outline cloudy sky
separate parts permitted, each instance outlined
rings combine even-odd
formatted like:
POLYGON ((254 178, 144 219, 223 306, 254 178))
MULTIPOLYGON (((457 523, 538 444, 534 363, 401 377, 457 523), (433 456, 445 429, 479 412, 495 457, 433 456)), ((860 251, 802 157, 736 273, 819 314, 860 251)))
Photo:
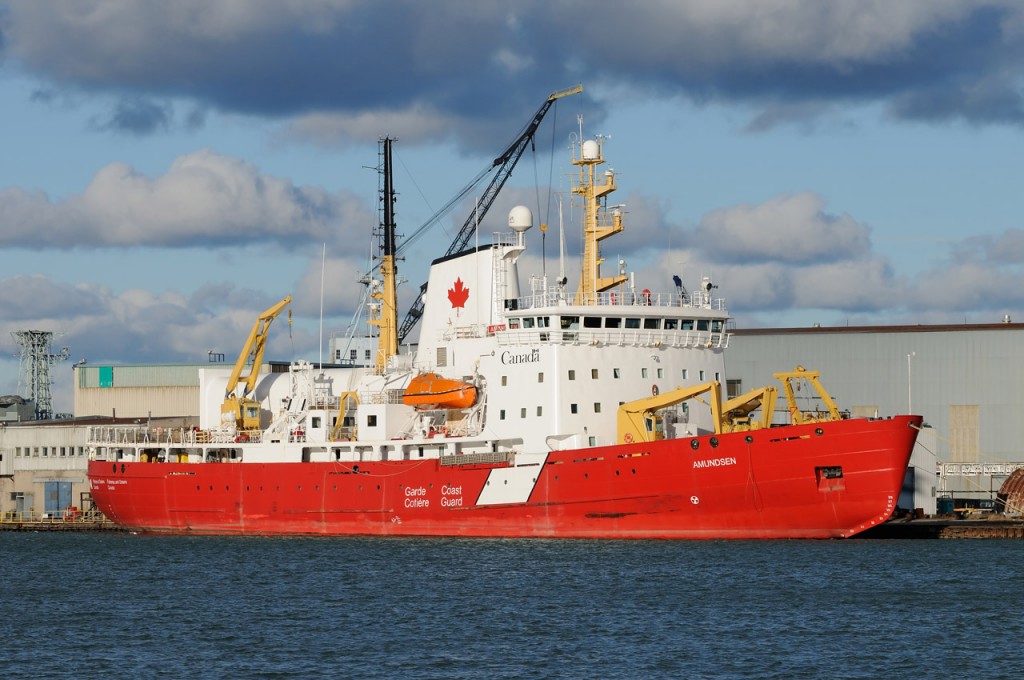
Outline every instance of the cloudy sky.
MULTIPOLYGON (((400 0, 47 0, 0 1, 0 395, 18 391, 17 348, 10 331, 52 330, 71 357, 54 368, 54 407, 70 411, 72 362, 196 362, 213 350, 235 358, 256 314, 291 293, 295 324, 274 326, 270 353, 275 359, 318 358, 322 284, 325 333, 344 332, 357 306, 377 212, 377 141, 386 134, 395 138, 398 231, 409 236, 511 142, 550 92, 583 83, 585 92, 558 102, 480 230, 499 231, 512 204, 525 203, 544 221, 557 224, 557 196, 567 190, 568 144, 582 114, 584 136, 607 135, 606 156, 617 173, 628 231, 604 246, 609 261, 623 257, 645 288, 666 291, 674 273, 692 286, 705 274, 713 276, 739 327, 776 325, 972 322, 1024 319, 1024 216, 1020 146, 1024 117, 1024 5, 1014 1, 922 0, 665 0, 644 2, 400 0)), ((464 204, 404 251, 402 300, 407 304, 426 275, 425 262, 444 253, 470 208, 464 204)), ((533 231, 523 273, 557 272, 557 241, 533 231)), ((568 225, 569 270, 574 272, 580 244, 575 225, 568 225)))

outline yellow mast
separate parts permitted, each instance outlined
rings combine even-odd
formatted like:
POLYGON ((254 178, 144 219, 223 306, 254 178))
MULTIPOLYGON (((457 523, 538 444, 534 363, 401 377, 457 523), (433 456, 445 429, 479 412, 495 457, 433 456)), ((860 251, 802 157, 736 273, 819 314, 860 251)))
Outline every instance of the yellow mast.
POLYGON ((580 143, 580 155, 571 161, 580 168, 578 181, 572 188, 573 193, 582 197, 584 210, 584 245, 582 269, 579 288, 580 304, 597 304, 597 294, 625 282, 628 278, 622 274, 611 277, 601 277, 600 266, 604 259, 600 253, 599 242, 623 230, 621 210, 612 210, 611 216, 601 204, 601 199, 615 190, 614 172, 610 170, 604 171, 604 184, 598 185, 595 178, 597 166, 604 163, 603 154, 603 141, 588 140, 580 143))
POLYGON ((379 327, 378 346, 376 356, 375 367, 378 372, 383 372, 390 358, 398 353, 397 307, 396 294, 396 263, 395 224, 393 210, 395 198, 392 180, 391 161, 391 153, 392 139, 386 137, 383 141, 384 205, 384 218, 383 222, 384 240, 380 269, 382 280, 380 286, 373 289, 369 296, 380 303, 375 313, 372 312, 368 323, 379 327))

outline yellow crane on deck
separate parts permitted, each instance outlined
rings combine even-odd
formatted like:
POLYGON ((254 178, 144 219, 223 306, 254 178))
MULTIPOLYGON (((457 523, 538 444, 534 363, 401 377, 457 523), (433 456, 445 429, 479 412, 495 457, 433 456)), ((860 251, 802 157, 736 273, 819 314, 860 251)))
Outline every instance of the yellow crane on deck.
MULTIPOLYGON (((290 295, 259 315, 240 354, 228 381, 221 410, 222 425, 231 422, 237 430, 257 430, 261 428, 259 402, 251 399, 263 360, 269 328, 272 322, 291 301, 290 295), (240 383, 245 386, 240 395, 235 393, 240 383), (249 372, 243 374, 247 367, 249 372)), ((289 324, 291 324, 291 313, 289 309, 289 324)))
MULTIPOLYGON (((692 398, 709 405, 715 434, 765 429, 772 427, 779 388, 767 386, 754 389, 723 403, 721 399, 721 385, 717 380, 685 388, 677 388, 668 392, 625 403, 619 406, 617 418, 617 440, 619 444, 656 441, 665 437, 658 411, 675 406, 692 398), (755 411, 761 411, 757 418, 753 415, 755 411), (707 401, 700 397, 708 393, 707 401)), ((782 383, 791 423, 796 425, 845 419, 849 415, 840 411, 819 380, 821 372, 808 370, 798 365, 794 371, 774 373, 774 377, 782 383), (793 382, 807 381, 824 404, 826 410, 814 412, 801 410, 798 405, 793 382)))

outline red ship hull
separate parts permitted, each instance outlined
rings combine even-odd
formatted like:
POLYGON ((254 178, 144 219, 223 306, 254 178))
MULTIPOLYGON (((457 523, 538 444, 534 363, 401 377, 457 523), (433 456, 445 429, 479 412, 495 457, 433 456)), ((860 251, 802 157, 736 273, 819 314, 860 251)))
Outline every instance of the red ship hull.
POLYGON ((900 416, 884 420, 854 419, 721 435, 553 452, 529 469, 506 464, 444 465, 437 459, 350 463, 177 463, 90 461, 88 473, 95 502, 110 520, 136 531, 228 535, 407 535, 428 536, 743 539, 848 537, 888 519, 895 508, 921 417, 900 416), (525 500, 502 501, 500 484, 529 484, 525 500))

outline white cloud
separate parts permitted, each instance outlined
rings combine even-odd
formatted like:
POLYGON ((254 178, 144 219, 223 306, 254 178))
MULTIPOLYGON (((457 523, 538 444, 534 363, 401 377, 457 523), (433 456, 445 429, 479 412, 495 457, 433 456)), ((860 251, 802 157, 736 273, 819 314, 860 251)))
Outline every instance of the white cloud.
POLYGON ((44 193, 9 189, 0 192, 0 217, 4 224, 0 242, 8 246, 67 248, 82 247, 158 245, 176 247, 203 245, 233 246, 271 240, 287 248, 315 242, 342 240, 376 220, 358 197, 345 191, 333 194, 318 188, 296 186, 288 181, 262 174, 253 164, 202 149, 177 158, 164 176, 152 178, 141 175, 124 163, 113 163, 101 169, 83 193, 58 203, 50 202, 44 193))
POLYGON ((705 216, 696 231, 695 237, 701 248, 717 260, 724 262, 744 262, 775 261, 794 263, 807 263, 855 258, 863 255, 870 250, 870 229, 847 215, 834 216, 824 212, 822 197, 810 192, 778 196, 758 205, 741 205, 717 210, 705 216))

